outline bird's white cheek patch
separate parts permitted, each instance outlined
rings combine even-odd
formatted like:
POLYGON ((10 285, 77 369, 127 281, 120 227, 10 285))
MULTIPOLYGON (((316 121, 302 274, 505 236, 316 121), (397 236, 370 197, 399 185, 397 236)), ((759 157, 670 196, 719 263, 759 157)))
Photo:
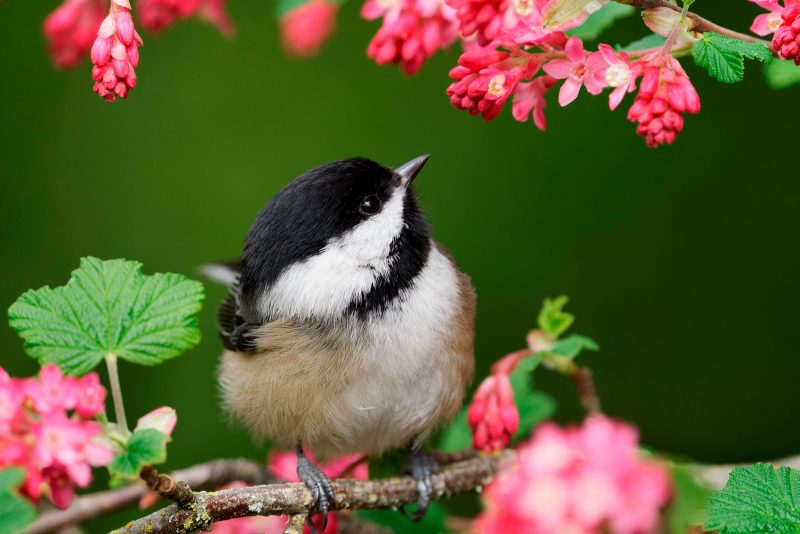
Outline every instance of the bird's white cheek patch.
POLYGON ((392 242, 402 231, 404 223, 402 217, 405 189, 397 189, 386 203, 380 213, 365 220, 348 232, 329 241, 320 253, 290 267, 267 290, 260 300, 260 310, 265 317, 286 316, 313 318, 337 318, 355 298, 368 292, 379 277, 388 273, 390 266, 388 256, 392 242))

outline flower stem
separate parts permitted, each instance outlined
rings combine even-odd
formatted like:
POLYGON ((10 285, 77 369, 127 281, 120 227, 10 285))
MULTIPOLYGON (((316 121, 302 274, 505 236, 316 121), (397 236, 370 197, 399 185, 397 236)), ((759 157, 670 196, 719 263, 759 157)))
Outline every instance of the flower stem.
POLYGON ((111 387, 115 413, 115 417, 119 428, 126 436, 131 434, 127 424, 117 364, 117 356, 109 352, 105 357, 111 387))

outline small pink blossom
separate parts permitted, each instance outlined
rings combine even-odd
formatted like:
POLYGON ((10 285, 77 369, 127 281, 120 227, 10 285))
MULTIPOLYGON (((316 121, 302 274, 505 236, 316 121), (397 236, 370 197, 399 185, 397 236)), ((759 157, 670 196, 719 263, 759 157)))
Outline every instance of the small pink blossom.
POLYGON ((170 407, 165 406, 156 409, 138 419, 136 427, 137 430, 144 429, 154 429, 170 437, 177 422, 177 415, 174 409, 170 407))
POLYGON ((684 126, 683 113, 698 113, 700 109, 700 99, 695 89, 678 61, 673 57, 656 52, 637 62, 637 67, 642 69, 643 75, 638 93, 634 102, 628 113, 628 119, 638 123, 637 134, 645 138, 648 146, 655 147, 665 144, 672 144, 684 126))
POLYGON ((97 373, 90 373, 78 379, 76 385, 76 389, 78 397, 75 408, 78 414, 85 419, 90 419, 105 411, 106 390, 100 383, 97 373))
POLYGON ((504 26, 504 13, 510 0, 447 0, 448 5, 454 8, 459 22, 459 32, 464 37, 474 36, 480 46, 487 46, 500 37, 504 26))
POLYGON ((485 379, 477 389, 467 413, 468 423, 472 430, 473 438, 473 446, 478 450, 489 452, 503 449, 509 445, 513 436, 519 428, 519 414, 514 399, 514 394, 508 374, 499 373, 491 375, 485 379))
POLYGON ((506 469, 487 488, 484 494, 487 508, 474 524, 479 534, 521 533, 540 534, 609 532, 615 534, 639 534, 652 531, 658 524, 660 511, 668 502, 671 491, 667 470, 659 463, 643 458, 638 451, 638 435, 632 426, 594 414, 580 427, 561 428, 551 423, 540 425, 530 440, 518 449, 517 465, 506 469))
POLYGON ((512 111, 513 117, 518 121, 525 123, 532 114, 535 126, 543 132, 546 128, 546 120, 544 112, 546 104, 545 96, 555 84, 557 80, 547 75, 539 77, 528 83, 519 83, 514 92, 512 103, 512 111))
POLYGON ((118 98, 127 98, 128 94, 136 85, 136 78, 135 69, 138 65, 139 57, 138 47, 142 45, 142 40, 135 28, 131 16, 128 0, 112 0, 109 13, 99 28, 97 37, 92 47, 91 54, 93 64, 92 77, 95 82, 93 90, 107 101, 114 101, 118 98))
POLYGON ((556 79, 565 79, 559 94, 559 105, 565 106, 573 102, 579 94, 581 87, 585 85, 588 92, 594 95, 600 94, 607 84, 603 75, 604 70, 604 60, 596 55, 590 55, 586 53, 580 38, 573 36, 568 39, 565 47, 566 59, 557 59, 544 64, 543 69, 547 74, 556 79))
POLYGON ((156 33, 162 31, 179 19, 187 18, 195 13, 199 7, 200 0, 137 0, 136 7, 137 18, 142 27, 152 32, 156 33))
POLYGON ((462 54, 458 61, 458 65, 450 71, 449 76, 455 80, 447 89, 446 93, 450 98, 451 104, 457 108, 468 111, 473 115, 480 113, 487 122, 496 117, 521 80, 532 75, 538 70, 540 63, 537 56, 525 57, 512 56, 511 54, 488 48, 479 48, 462 54))
POLYGON ((620 52, 618 56, 614 51, 612 47, 606 44, 599 44, 599 61, 605 63, 599 72, 600 76, 604 79, 605 85, 615 88, 609 95, 609 105, 611 110, 615 110, 619 105, 626 94, 635 91, 636 87, 636 77, 633 71, 629 57, 626 52, 620 52))
POLYGON ((782 21, 781 14, 783 8, 779 0, 750 0, 769 12, 757 16, 750 28, 752 32, 760 36, 773 35, 780 26, 782 21))
POLYGON ((31 378, 24 381, 23 386, 26 396, 33 402, 35 410, 43 414, 54 412, 75 409, 79 395, 77 380, 73 377, 65 377, 57 365, 50 363, 43 366, 40 370, 38 379, 31 378))
POLYGON ((48 41, 48 47, 53 61, 56 66, 64 68, 75 67, 89 52, 96 36, 99 27, 107 12, 107 4, 102 0, 66 0, 44 20, 43 31, 48 41))
POLYGON ((284 50, 296 57, 309 57, 316 54, 335 29, 338 5, 327 0, 310 0, 282 15, 280 24, 281 30, 281 38, 284 50))
POLYGON ((779 56, 783 59, 793 61, 800 67, 800 1, 791 3, 787 2, 787 6, 782 10, 780 25, 776 31, 773 40, 773 46, 779 56))
MULTIPOLYGON (((382 26, 374 36, 368 46, 367 55, 380 65, 399 63, 406 74, 414 74, 419 70, 426 59, 439 49, 449 47, 457 37, 457 24, 455 18, 455 11, 441 0, 403 0, 398 4, 390 3, 384 10, 382 26)), ((369 0, 362 10, 362 16, 370 18, 381 11, 380 4, 374 0, 369 0)))
POLYGON ((216 26, 222 35, 226 37, 233 37, 237 31, 226 10, 227 0, 200 0, 200 4, 198 10, 198 16, 203 20, 216 26))

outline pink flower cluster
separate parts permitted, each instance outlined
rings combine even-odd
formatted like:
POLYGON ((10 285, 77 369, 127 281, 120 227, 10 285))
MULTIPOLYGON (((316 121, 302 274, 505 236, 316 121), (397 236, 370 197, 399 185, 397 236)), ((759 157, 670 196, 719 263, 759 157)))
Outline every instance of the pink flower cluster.
POLYGON ((382 18, 382 25, 369 44, 367 50, 367 55, 380 65, 391 63, 399 63, 405 73, 415 74, 429 56, 439 49, 448 47, 456 40, 458 33, 455 10, 440 0, 367 0, 360 11, 363 18, 370 20, 382 18))
POLYGON ((485 493, 487 508, 475 523, 477 533, 485 534, 547 534, 554 533, 597 534, 604 532, 619 534, 634 534, 651 532, 657 527, 660 509, 668 502, 672 490, 667 469, 658 462, 643 458, 638 451, 638 435, 635 427, 598 415, 588 417, 581 427, 561 428, 551 423, 540 425, 530 440, 518 449, 517 464, 503 473, 488 486, 485 493))
POLYGON ((751 31, 761 36, 773 35, 773 46, 777 54, 783 59, 793 61, 800 66, 800 0, 785 0, 783 5, 780 0, 750 0, 769 12, 756 17, 751 27, 751 31))
POLYGON ((497 372, 487 377, 479 386, 468 409, 468 423, 472 431, 474 448, 481 451, 490 452, 504 449, 509 445, 513 436, 519 428, 519 413, 514 400, 514 395, 509 375, 503 372, 497 372))
POLYGON ((283 48, 290 54, 296 57, 309 57, 316 54, 335 29, 338 5, 327 0, 310 0, 284 14, 281 18, 281 36, 283 48))
POLYGON ((74 486, 87 487, 92 479, 90 466, 104 466, 113 459, 113 451, 96 441, 101 431, 101 424, 91 419, 104 411, 106 392, 95 372, 79 378, 64 377, 56 364, 46 364, 40 371, 38 378, 13 379, 0 367, 0 467, 17 466, 25 470, 26 478, 21 491, 36 502, 44 492, 57 507, 66 508, 74 498, 74 486))
POLYGON ((71 68, 76 66, 88 53, 95 39, 99 28, 108 11, 107 0, 66 0, 44 20, 43 32, 48 41, 48 47, 55 65, 64 68, 71 68))
POLYGON ((141 38, 134 28, 128 0, 112 0, 109 13, 103 21, 101 25, 91 51, 91 57, 93 64, 92 77, 95 82, 93 90, 107 101, 115 101, 117 97, 126 99, 129 91, 136 86, 136 78, 135 69, 138 65, 139 57, 138 47, 143 44, 141 38))
POLYGON ((231 36, 234 30, 225 10, 226 0, 137 0, 136 7, 137 17, 142 26, 149 31, 156 33, 162 31, 177 21, 197 15, 218 27, 221 33, 231 36))
MULTIPOLYGON (((279 534, 285 531, 289 517, 285 516, 273 516, 267 517, 253 516, 214 523, 211 531, 218 534, 279 534)), ((364 480, 369 478, 368 465, 361 455, 356 454, 340 457, 318 465, 329 478, 347 477, 364 480)), ((288 482, 297 482, 297 458, 294 452, 273 451, 268 457, 268 464, 270 472, 278 479, 288 482)), ((315 516, 313 522, 317 531, 323 534, 336 534, 338 530, 338 520, 335 512, 330 512, 328 516, 327 525, 324 531, 321 527, 322 522, 321 517, 315 516)), ((234 482, 225 488, 246 487, 244 482, 234 482)), ((304 534, 312 534, 307 524, 304 528, 304 534)), ((309 455, 309 459, 313 460, 313 456, 309 455)))

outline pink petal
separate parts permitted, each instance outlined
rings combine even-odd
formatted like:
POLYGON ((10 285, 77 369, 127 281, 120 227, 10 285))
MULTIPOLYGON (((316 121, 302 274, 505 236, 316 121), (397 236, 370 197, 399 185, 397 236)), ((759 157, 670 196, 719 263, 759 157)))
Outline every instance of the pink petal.
POLYGON ((583 84, 579 81, 571 78, 568 78, 561 87, 558 100, 559 104, 563 107, 568 105, 574 101, 577 97, 583 84))
POLYGON ((757 16, 751 26, 751 31, 757 35, 762 36, 766 36, 774 33, 770 28, 769 24, 770 20, 771 13, 766 13, 757 16))
POLYGON ((571 62, 566 60, 558 59, 546 63, 542 68, 547 74, 557 79, 564 79, 569 77, 572 66, 571 62))
POLYGON ((628 86, 621 86, 614 89, 609 96, 609 106, 612 111, 616 109, 619 105, 627 92, 628 86))
POLYGON ((584 60, 586 56, 581 39, 575 36, 568 38, 565 48, 565 51, 568 59, 574 62, 580 62, 584 60))

